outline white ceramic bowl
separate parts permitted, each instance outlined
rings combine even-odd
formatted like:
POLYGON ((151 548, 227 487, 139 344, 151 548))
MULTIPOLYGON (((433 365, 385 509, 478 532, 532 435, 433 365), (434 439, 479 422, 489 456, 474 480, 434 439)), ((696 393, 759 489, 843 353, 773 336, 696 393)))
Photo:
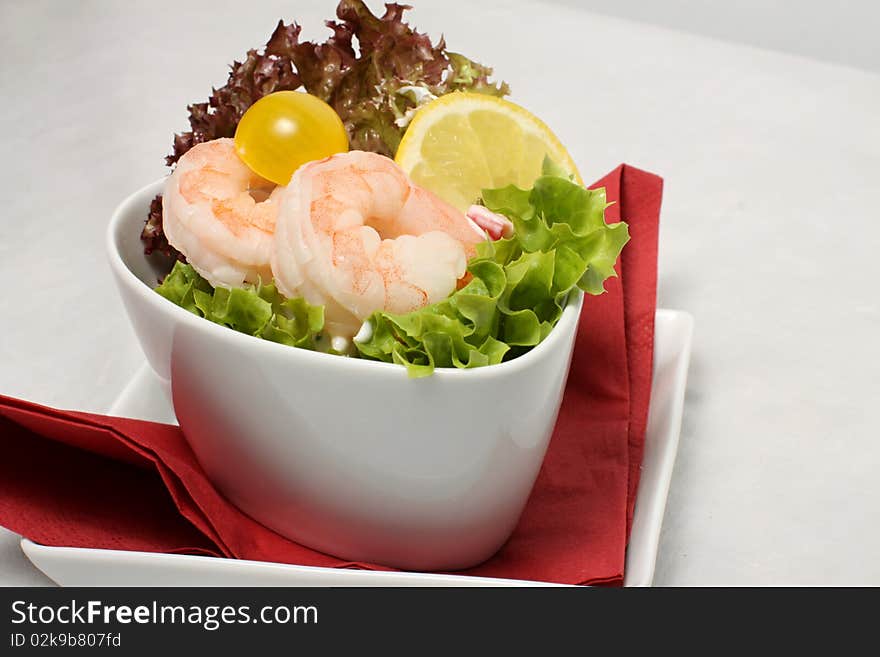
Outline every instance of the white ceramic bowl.
POLYGON ((297 542, 344 559, 373 562, 411 570, 456 570, 485 561, 505 542, 516 525, 542 463, 558 411, 568 371, 583 295, 574 295, 548 339, 525 355, 504 364, 470 370, 440 369, 425 379, 409 379, 404 367, 302 350, 246 336, 193 315, 151 291, 170 263, 144 254, 139 235, 152 198, 161 191, 163 181, 157 181, 127 198, 114 212, 108 231, 109 260, 125 306, 148 361, 169 390, 181 428, 209 477, 229 500, 258 521, 297 542))

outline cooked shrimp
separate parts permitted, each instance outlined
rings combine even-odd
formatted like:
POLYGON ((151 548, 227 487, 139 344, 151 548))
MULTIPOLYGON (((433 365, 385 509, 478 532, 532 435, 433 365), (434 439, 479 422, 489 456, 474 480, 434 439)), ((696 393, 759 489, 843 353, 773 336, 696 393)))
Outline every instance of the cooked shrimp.
POLYGON ((488 234, 489 239, 494 240, 511 237, 514 232, 514 224, 505 216, 491 211, 486 207, 479 205, 471 205, 467 211, 466 216, 488 234))
POLYGON ((351 339, 368 316, 377 309, 403 314, 443 299, 455 290, 457 281, 465 275, 467 259, 475 253, 475 245, 486 238, 484 233, 459 211, 426 190, 414 185, 400 168, 389 158, 369 152, 351 151, 301 166, 282 193, 271 266, 279 290, 287 296, 303 296, 309 303, 325 305, 325 324, 331 338, 351 339))
POLYGON ((169 243, 186 256, 189 263, 214 286, 239 287, 245 282, 254 283, 259 279, 266 281, 271 279, 270 259, 278 207, 279 188, 253 173, 239 158, 235 151, 232 139, 223 138, 196 145, 180 158, 175 170, 166 183, 163 199, 163 227, 169 243))

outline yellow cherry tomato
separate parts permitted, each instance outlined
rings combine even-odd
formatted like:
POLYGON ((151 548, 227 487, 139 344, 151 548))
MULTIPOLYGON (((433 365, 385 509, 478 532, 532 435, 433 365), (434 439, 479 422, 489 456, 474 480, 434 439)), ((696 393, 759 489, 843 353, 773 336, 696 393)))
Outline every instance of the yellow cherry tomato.
POLYGON ((234 139, 235 148, 242 161, 258 175, 280 185, 287 184, 293 174, 302 164, 348 150, 348 137, 341 119, 330 106, 315 96, 307 93, 294 91, 280 91, 265 96, 248 108, 239 122, 234 139))

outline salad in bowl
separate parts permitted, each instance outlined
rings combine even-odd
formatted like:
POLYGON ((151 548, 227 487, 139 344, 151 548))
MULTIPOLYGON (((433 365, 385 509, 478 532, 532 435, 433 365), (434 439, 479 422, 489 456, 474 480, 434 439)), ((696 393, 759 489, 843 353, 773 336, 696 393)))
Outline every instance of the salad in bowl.
POLYGON ((182 429, 206 473, 229 499, 269 528, 310 547, 354 560, 415 569, 460 569, 486 559, 506 540, 520 515, 545 453, 562 396, 584 293, 600 295, 629 236, 626 223, 605 223, 606 192, 584 187, 572 159, 545 123, 508 99, 508 85, 491 81, 492 71, 420 33, 403 21, 405 6, 391 4, 377 17, 359 0, 342 0, 326 43, 301 41, 299 25, 280 22, 266 45, 233 64, 227 84, 190 109, 190 130, 174 137, 170 174, 120 204, 109 231, 110 261, 125 304, 148 360, 170 393, 182 429))

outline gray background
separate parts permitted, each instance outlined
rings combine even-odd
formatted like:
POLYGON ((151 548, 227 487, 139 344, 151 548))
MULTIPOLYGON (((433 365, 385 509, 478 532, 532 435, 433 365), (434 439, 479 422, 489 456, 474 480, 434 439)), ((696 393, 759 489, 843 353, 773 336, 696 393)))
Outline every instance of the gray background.
POLYGON ((818 59, 880 72, 880 3, 870 0, 840 0, 832 3, 815 0, 675 0, 618 0, 602 2, 598 0, 553 0, 559 3, 608 15, 770 49, 802 55, 818 59))
MULTIPOLYGON (((663 174, 666 183, 660 238, 659 305, 690 311, 697 323, 681 440, 657 560, 656 584, 880 584, 880 447, 877 408, 880 397, 880 292, 878 182, 880 171, 880 73, 779 51, 781 40, 773 50, 596 14, 569 5, 515 1, 416 0, 414 23, 475 58, 492 64, 513 87, 513 98, 552 125, 577 162, 585 180, 596 180, 622 161, 663 174)), ((105 265, 104 233, 111 211, 126 195, 163 175, 172 133, 185 127, 185 105, 206 98, 211 84, 223 84, 229 61, 266 40, 278 18, 299 19, 315 37, 335 4, 329 0, 219 4, 215 1, 97 2, 0 2, 0 119, 4 145, 0 168, 0 278, 0 392, 60 407, 105 411, 143 360, 105 265)), ((47 583, 20 554, 14 535, 0 529, 0 584, 47 583)), ((877 18, 869 3, 856 3, 849 31, 828 40, 858 54, 877 18)), ((839 15, 824 16, 813 2, 794 3, 814 28, 847 25, 839 15)), ((740 4, 711 2, 719 13, 740 4)), ((773 35, 790 24, 777 20, 773 35)))

